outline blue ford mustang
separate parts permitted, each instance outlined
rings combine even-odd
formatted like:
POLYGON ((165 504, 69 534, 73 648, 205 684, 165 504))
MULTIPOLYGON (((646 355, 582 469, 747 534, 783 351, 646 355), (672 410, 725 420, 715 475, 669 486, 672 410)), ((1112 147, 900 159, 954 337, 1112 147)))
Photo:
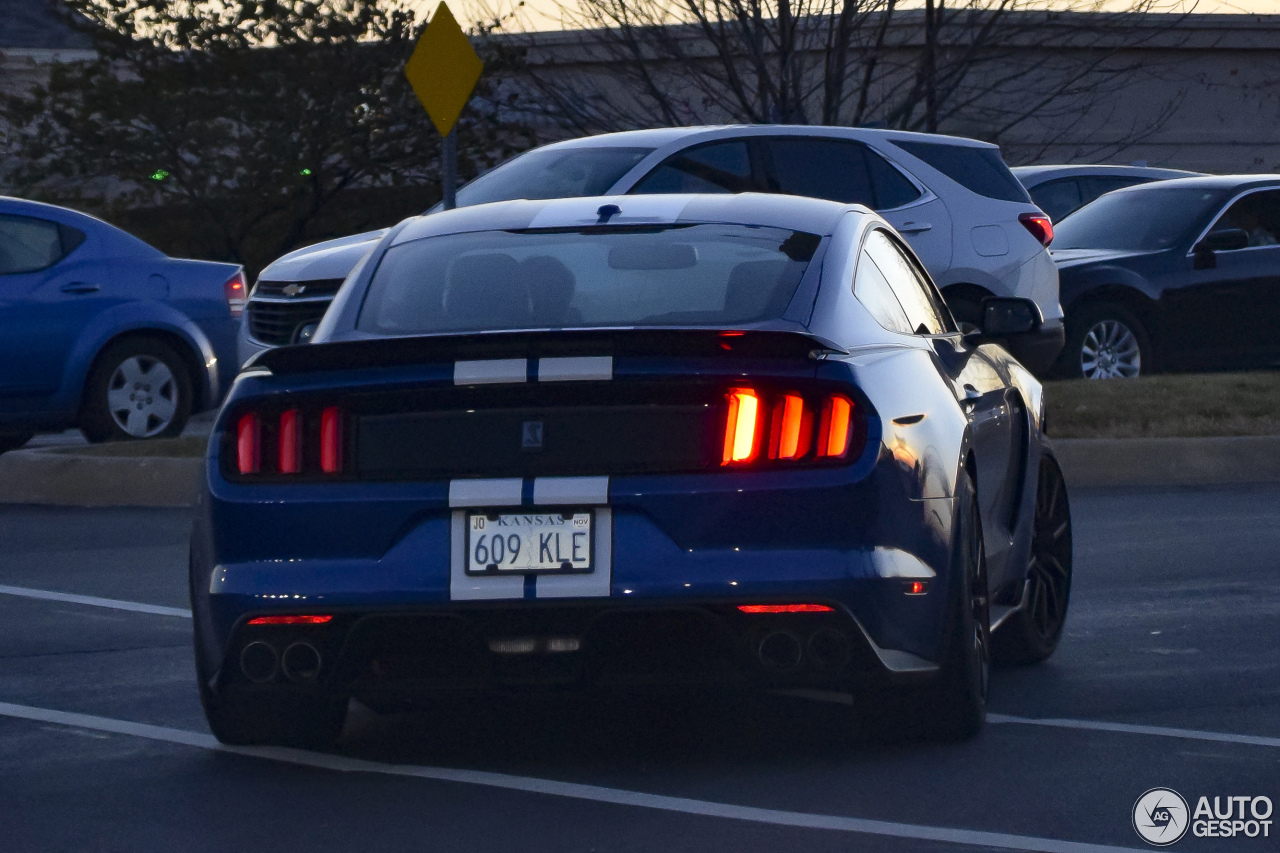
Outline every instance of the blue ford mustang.
POLYGON ((1061 474, 1042 432, 1042 386, 995 341, 1036 332, 1041 318, 1033 302, 988 299, 981 328, 958 329, 916 257, 883 220, 863 207, 786 196, 742 194, 501 202, 408 220, 390 231, 345 282, 311 345, 265 351, 237 380, 216 424, 190 558, 199 688, 211 728, 225 742, 325 743, 339 735, 351 696, 376 709, 398 708, 440 689, 698 683, 846 691, 864 726, 964 738, 983 724, 991 655, 1030 663, 1052 654, 1063 628, 1071 575, 1070 518, 1061 474))

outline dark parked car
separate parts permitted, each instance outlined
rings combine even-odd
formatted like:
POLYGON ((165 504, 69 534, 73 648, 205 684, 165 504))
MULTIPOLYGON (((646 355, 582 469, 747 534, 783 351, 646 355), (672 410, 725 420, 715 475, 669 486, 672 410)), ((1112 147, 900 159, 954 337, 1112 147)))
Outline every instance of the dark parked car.
POLYGON ((69 209, 0 196, 0 453, 21 446, 36 432, 78 426, 91 442, 178 435, 191 413, 213 407, 235 372, 235 337, 247 290, 243 271, 235 264, 175 259, 107 223, 69 209))
POLYGON ((1057 228, 1053 254, 1060 271, 1061 297, 1066 313, 1067 342, 1055 368, 1058 375, 1094 378, 1132 377, 1158 370, 1263 366, 1280 363, 1280 211, 1280 175, 1195 177, 1130 188, 1107 194, 1064 220, 1057 228))
POLYGON ((1141 166, 1095 165, 1040 165, 1015 167, 1011 170, 1027 190, 1033 200, 1056 224, 1078 209, 1108 192, 1154 181, 1196 176, 1201 173, 1172 169, 1141 166))

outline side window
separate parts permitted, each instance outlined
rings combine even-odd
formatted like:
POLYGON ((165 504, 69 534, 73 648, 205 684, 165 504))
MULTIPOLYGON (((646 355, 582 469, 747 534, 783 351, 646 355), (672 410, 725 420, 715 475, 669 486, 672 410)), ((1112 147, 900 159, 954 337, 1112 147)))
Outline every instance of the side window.
POLYGON ((1088 179, 1085 197, 1086 203, 1093 200, 1106 193, 1127 187, 1150 182, 1147 178, 1124 177, 1093 177, 1088 179))
POLYGON ((884 329, 905 334, 912 334, 913 328, 904 311, 883 273, 864 249, 860 254, 853 284, 854 295, 884 329))
POLYGON ((886 160, 873 150, 865 148, 865 154, 875 198, 875 209, 879 211, 894 209, 910 203, 921 197, 921 191, 899 171, 886 160))
POLYGON ((1080 184, 1077 178, 1065 178, 1046 182, 1031 189, 1030 194, 1035 204, 1051 218, 1052 222, 1057 223, 1083 205, 1086 200, 1082 196, 1080 184))
POLYGON ((741 141, 706 144, 674 154, 643 179, 629 192, 636 194, 704 193, 737 193, 755 190, 747 144, 741 141))
POLYGON ((1213 230, 1242 229, 1249 235, 1249 247, 1280 245, 1280 189, 1253 193, 1240 199, 1230 206, 1214 225, 1213 230))
POLYGON ((944 310, 935 296, 932 284, 920 273, 915 264, 900 246, 884 231, 878 229, 869 234, 864 244, 864 252, 870 256, 889 284, 906 314, 911 330, 916 334, 942 334, 950 329, 944 310))
POLYGON ((857 143, 807 138, 774 138, 767 143, 777 184, 776 191, 787 194, 824 199, 848 204, 857 203, 873 208, 876 202, 863 146, 857 143))
POLYGON ((0 275, 33 272, 53 266, 64 256, 62 234, 58 224, 44 220, 22 216, 0 214, 0 275))

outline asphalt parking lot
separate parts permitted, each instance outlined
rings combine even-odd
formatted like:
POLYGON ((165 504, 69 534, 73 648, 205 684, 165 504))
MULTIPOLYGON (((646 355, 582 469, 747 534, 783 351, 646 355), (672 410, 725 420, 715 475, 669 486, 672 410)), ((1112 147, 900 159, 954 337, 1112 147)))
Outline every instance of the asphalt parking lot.
MULTIPOLYGON (((1223 489, 1090 491, 1073 495, 1077 551, 1073 609, 1059 653, 1044 666, 994 673, 991 724, 971 743, 871 745, 854 737, 845 704, 791 696, 600 698, 564 703, 506 697, 446 704, 428 713, 383 717, 356 708, 337 753, 217 748, 205 725, 195 691, 185 581, 187 514, 178 510, 90 510, 0 506, 0 847, 7 851, 397 850, 522 851, 1058 850, 1145 849, 1130 823, 1134 801, 1151 787, 1169 786, 1194 805, 1199 796, 1280 796, 1280 486, 1223 489)), ((1273 824, 1270 838, 1182 838, 1174 850, 1280 850, 1273 824)))

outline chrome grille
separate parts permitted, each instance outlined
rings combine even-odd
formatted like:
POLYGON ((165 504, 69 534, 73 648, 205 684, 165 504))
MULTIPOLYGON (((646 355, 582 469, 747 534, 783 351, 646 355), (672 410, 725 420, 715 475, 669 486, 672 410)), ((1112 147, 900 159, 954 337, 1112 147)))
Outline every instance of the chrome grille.
POLYGON ((276 346, 294 343, 301 328, 321 320, 344 279, 326 279, 293 282, 285 281, 259 280, 251 293, 247 307, 250 336, 261 343, 276 346))

